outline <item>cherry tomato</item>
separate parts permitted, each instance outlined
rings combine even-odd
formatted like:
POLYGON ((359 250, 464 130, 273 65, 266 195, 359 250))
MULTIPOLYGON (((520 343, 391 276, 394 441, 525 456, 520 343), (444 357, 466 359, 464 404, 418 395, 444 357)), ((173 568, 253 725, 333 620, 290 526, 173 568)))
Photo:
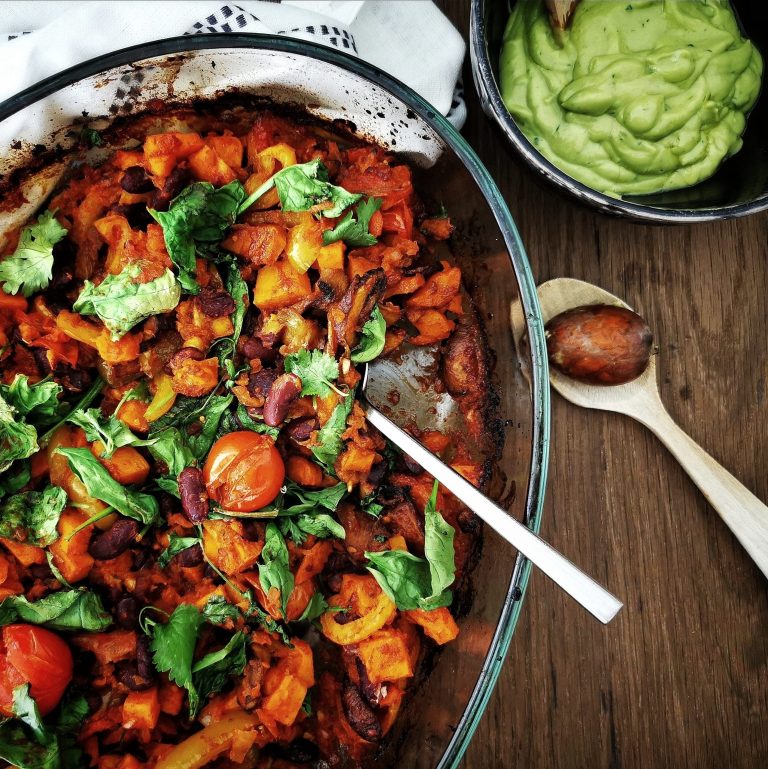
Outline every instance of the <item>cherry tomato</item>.
POLYGON ((48 714, 57 706, 72 677, 73 665, 72 655, 67 643, 54 633, 41 627, 25 624, 3 626, 0 644, 0 713, 6 716, 12 716, 13 689, 25 683, 30 683, 30 695, 35 700, 42 716, 48 714))
POLYGON ((209 497, 219 503, 224 509, 239 512, 250 512, 261 509, 276 498, 284 481, 285 469, 281 456, 269 437, 249 431, 240 431, 227 434, 213 444, 203 469, 203 476, 209 497))

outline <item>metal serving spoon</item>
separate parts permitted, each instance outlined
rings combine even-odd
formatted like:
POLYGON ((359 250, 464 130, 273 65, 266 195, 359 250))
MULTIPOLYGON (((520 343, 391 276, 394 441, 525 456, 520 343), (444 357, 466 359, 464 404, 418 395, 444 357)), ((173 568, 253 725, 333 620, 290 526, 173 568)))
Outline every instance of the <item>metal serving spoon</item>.
MULTIPOLYGON (((648 367, 637 379, 622 385, 608 386, 583 384, 550 367, 550 380, 553 387, 566 399, 582 407, 611 411, 631 416, 649 428, 671 452, 731 530, 764 574, 768 577, 768 508, 689 437, 673 420, 663 406, 657 385, 655 356, 651 356, 648 367)), ((592 284, 570 278, 557 278, 544 283, 537 288, 544 323, 568 309, 585 305, 610 304, 632 309, 618 297, 592 284)), ((518 303, 512 307, 511 321, 516 344, 524 337, 525 327, 522 309, 518 303)))
MULTIPOLYGON (((410 456, 494 530, 522 553, 597 618, 607 624, 622 608, 622 603, 529 529, 492 501, 410 435, 399 427, 372 404, 368 397, 372 390, 385 393, 390 385, 402 384, 402 378, 393 377, 387 369, 388 362, 365 365, 361 387, 362 398, 367 420, 394 444, 410 456)), ((424 410, 423 397, 421 405, 414 398, 413 407, 424 410)), ((395 392, 407 395, 402 387, 395 392)))

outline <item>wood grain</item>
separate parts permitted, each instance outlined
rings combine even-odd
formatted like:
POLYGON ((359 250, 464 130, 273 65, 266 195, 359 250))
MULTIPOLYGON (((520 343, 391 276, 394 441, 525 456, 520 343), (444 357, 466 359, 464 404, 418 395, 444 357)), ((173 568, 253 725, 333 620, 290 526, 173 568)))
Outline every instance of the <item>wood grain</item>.
MULTIPOLYGON (((609 627, 601 627, 541 575, 534 574, 504 672, 463 764, 464 769, 583 769, 595 767, 724 769, 768 767, 768 584, 719 517, 657 439, 642 426, 623 416, 580 409, 554 396, 550 472, 542 534, 625 601, 625 609, 609 627)), ((768 441, 766 391, 768 379, 768 213, 716 224, 667 227, 638 225, 592 213, 541 183, 517 163, 514 154, 480 109, 467 65, 464 74, 469 117, 464 133, 500 186, 519 227, 537 282, 566 275, 595 283, 621 297, 643 314, 655 331, 660 350, 658 361, 662 398, 675 421, 762 500, 768 499, 768 441)), ((466 36, 470 0, 441 0, 438 4, 466 36)))

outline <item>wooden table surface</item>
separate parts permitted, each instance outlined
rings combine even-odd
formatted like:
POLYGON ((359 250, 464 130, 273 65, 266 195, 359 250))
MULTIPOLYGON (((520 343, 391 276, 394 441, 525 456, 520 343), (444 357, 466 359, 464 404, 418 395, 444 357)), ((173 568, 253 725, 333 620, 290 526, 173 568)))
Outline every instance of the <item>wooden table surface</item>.
MULTIPOLYGON (((608 628, 595 622, 542 575, 534 572, 519 624, 499 683, 463 764, 466 769, 621 769, 724 769, 768 767, 768 583, 678 465, 650 432, 623 416, 580 409, 554 395, 548 490, 541 534, 624 600, 626 608, 608 628)), ((479 106, 467 60, 464 78, 469 117, 463 132, 495 178, 517 223, 538 283, 564 275, 601 285, 641 311, 657 335, 660 390, 669 412, 688 433, 760 498, 768 501, 768 306, 768 213, 716 224, 664 227, 638 225, 590 212, 542 184, 521 166, 479 106)), ((441 0, 437 2, 466 37, 470 0, 441 0)))

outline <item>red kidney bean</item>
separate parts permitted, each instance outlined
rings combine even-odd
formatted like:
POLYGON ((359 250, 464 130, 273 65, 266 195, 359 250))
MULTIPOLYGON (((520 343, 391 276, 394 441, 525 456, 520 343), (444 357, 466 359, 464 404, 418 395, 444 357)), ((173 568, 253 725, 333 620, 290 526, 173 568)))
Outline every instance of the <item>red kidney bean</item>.
POLYGON ((139 530, 137 521, 129 518, 119 518, 108 530, 96 535, 89 543, 88 551, 91 556, 98 560, 107 560, 115 558, 123 552, 134 542, 139 530))
POLYGON ((256 336, 245 339, 242 346, 242 354, 249 360, 253 360, 257 359, 264 363, 273 362, 277 356, 278 350, 268 346, 260 339, 256 336))
POLYGON ((226 291, 222 289, 214 289, 209 287, 201 288, 198 298, 202 311, 206 316, 216 318, 232 314, 235 310, 235 302, 232 296, 226 291))
POLYGON ((116 623, 125 629, 133 629, 137 626, 139 611, 138 601, 130 595, 119 600, 115 606, 114 612, 116 623))
POLYGON ((281 375, 277 378, 267 394, 263 414, 265 424, 274 427, 280 425, 286 417, 291 406, 299 397, 302 387, 300 378, 291 372, 281 375))
POLYGON ((149 207, 158 210, 167 210, 172 199, 176 197, 183 189, 191 183, 192 179, 191 171, 185 167, 178 166, 170 172, 162 189, 154 193, 150 202, 149 207))
POLYGON ((197 361, 202 361, 205 357, 205 353, 198 349, 193 347, 183 347, 172 355, 166 366, 170 373, 174 372, 176 368, 180 366, 184 361, 189 359, 197 361))
POLYGON ((200 523, 207 518, 208 510, 208 498, 201 470, 197 468, 187 467, 177 476, 182 507, 189 520, 194 523, 200 523))
POLYGON ((120 181, 120 186, 127 192, 133 194, 139 194, 152 191, 154 189, 154 185, 144 169, 140 166, 134 166, 126 169, 120 181))
POLYGON ((265 368, 249 374, 247 389, 250 395, 256 398, 266 398, 267 394, 280 374, 274 369, 269 368, 265 368))
POLYGON ((184 567, 193 567, 199 565, 203 560, 203 553, 200 544, 196 544, 180 552, 177 557, 177 560, 180 565, 184 567))
POLYGON ((118 681, 132 691, 141 691, 150 688, 153 684, 153 680, 142 675, 139 671, 136 663, 132 661, 121 661, 116 664, 115 669, 115 675, 118 681))
POLYGON ((348 678, 344 684, 342 695, 342 701, 345 713, 350 725, 359 736, 370 742, 378 742, 382 737, 381 726, 373 710, 363 697, 358 689, 348 678))
POLYGON ((312 416, 306 418, 292 421, 286 428, 286 432, 289 438, 296 442, 302 442, 308 440, 312 432, 319 428, 319 422, 316 417, 312 416))

